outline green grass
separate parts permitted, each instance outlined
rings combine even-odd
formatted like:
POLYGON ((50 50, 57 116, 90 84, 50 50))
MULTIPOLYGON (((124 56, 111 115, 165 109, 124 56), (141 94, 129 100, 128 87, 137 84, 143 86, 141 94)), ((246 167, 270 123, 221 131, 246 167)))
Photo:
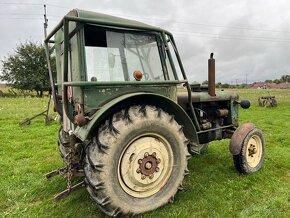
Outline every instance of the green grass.
MULTIPOLYGON (((264 168, 257 173, 250 175, 240 175, 233 167, 232 158, 228 148, 229 140, 218 141, 211 143, 207 153, 190 159, 189 164, 190 175, 185 178, 184 183, 185 190, 176 195, 174 204, 169 204, 155 211, 144 214, 139 217, 290 217, 290 90, 271 90, 270 94, 276 96, 279 106, 275 108, 263 108, 258 106, 257 97, 269 94, 264 90, 238 90, 241 99, 246 98, 251 100, 252 104, 251 108, 247 110, 240 109, 240 123, 252 122, 261 129, 265 135, 267 145, 264 168)), ((65 189, 67 181, 62 177, 55 177, 49 181, 45 179, 44 174, 57 168, 63 166, 56 143, 59 124, 55 123, 45 127, 43 117, 35 119, 29 126, 18 127, 18 123, 26 118, 45 110, 47 99, 27 98, 0 98, 0 216, 7 217, 104 217, 90 199, 85 189, 80 191, 57 203, 52 200, 53 195, 65 189)))

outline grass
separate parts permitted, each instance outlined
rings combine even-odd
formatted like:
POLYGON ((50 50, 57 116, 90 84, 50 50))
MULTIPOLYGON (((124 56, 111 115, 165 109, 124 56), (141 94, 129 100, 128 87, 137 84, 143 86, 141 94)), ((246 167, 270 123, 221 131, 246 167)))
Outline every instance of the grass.
MULTIPOLYGON (((157 210, 138 216, 142 217, 290 217, 290 90, 271 90, 271 95, 275 95, 279 106, 275 108, 263 108, 258 106, 257 97, 269 94, 264 90, 237 90, 242 98, 249 98, 253 104, 249 110, 240 109, 240 123, 251 122, 261 128, 265 136, 267 145, 266 156, 264 166, 260 172, 250 175, 241 175, 234 169, 231 155, 228 150, 229 140, 212 142, 207 153, 190 159, 189 164, 190 175, 185 178, 184 183, 185 190, 176 195, 174 204, 169 204, 157 210)), ((104 217, 90 199, 85 189, 84 189, 57 203, 52 200, 53 195, 65 189, 67 181, 62 177, 55 177, 49 181, 45 179, 44 174, 59 167, 63 166, 56 143, 59 124, 55 123, 45 126, 43 117, 35 119, 29 126, 18 127, 18 123, 26 118, 45 110, 47 99, 27 98, 0 98, 0 216, 7 217, 104 217)))

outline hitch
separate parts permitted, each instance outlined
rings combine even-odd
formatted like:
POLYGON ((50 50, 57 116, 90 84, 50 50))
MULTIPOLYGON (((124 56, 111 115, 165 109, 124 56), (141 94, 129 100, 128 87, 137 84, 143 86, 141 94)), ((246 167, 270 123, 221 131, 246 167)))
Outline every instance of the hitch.
POLYGON ((58 201, 68 196, 74 192, 80 189, 85 186, 85 182, 83 181, 79 183, 78 183, 67 189, 54 196, 54 200, 57 201, 58 201))
POLYGON ((67 189, 55 195, 53 199, 56 201, 58 201, 68 196, 72 193, 80 189, 85 186, 84 180, 74 185, 71 185, 71 178, 74 177, 80 177, 84 176, 84 172, 83 170, 75 169, 74 168, 70 169, 68 168, 70 167, 66 166, 50 172, 45 175, 45 176, 47 179, 51 179, 53 177, 60 175, 65 175, 69 181, 68 180, 68 184, 67 189))

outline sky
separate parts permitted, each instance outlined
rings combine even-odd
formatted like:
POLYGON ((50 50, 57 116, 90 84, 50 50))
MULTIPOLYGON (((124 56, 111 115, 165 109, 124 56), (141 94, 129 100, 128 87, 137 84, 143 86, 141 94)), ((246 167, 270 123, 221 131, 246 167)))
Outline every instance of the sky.
POLYGON ((136 20, 163 28, 173 33, 189 82, 202 82, 207 79, 207 60, 211 52, 215 53, 216 65, 216 82, 235 84, 248 83, 278 78, 286 74, 290 75, 290 0, 190 0, 157 0, 100 0, 96 1, 88 0, 64 0, 60 1, 52 0, 29 0, 25 1, 15 0, 0 0, 0 60, 13 53, 13 50, 21 43, 28 41, 43 42, 44 37, 43 30, 43 4, 47 4, 48 31, 51 31, 66 13, 75 8, 103 13, 136 20))

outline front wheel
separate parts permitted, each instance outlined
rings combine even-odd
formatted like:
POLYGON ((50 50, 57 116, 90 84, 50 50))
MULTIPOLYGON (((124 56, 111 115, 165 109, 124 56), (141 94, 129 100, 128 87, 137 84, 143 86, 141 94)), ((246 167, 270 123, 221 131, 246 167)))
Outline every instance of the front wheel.
POLYGON ((116 216, 120 213, 127 215, 134 215, 153 210, 173 200, 174 195, 181 186, 184 176, 188 172, 187 167, 187 158, 191 157, 187 150, 187 141, 183 133, 180 125, 176 122, 174 118, 162 110, 152 106, 133 106, 126 110, 123 110, 115 114, 102 125, 88 147, 86 159, 85 170, 87 189, 91 197, 103 212, 110 216, 116 216))
POLYGON ((234 164, 237 170, 242 173, 253 173, 257 171, 262 167, 264 159, 265 149, 265 141, 261 130, 257 128, 255 128, 249 132, 244 139, 242 143, 241 150, 241 152, 237 155, 233 155, 234 164))

